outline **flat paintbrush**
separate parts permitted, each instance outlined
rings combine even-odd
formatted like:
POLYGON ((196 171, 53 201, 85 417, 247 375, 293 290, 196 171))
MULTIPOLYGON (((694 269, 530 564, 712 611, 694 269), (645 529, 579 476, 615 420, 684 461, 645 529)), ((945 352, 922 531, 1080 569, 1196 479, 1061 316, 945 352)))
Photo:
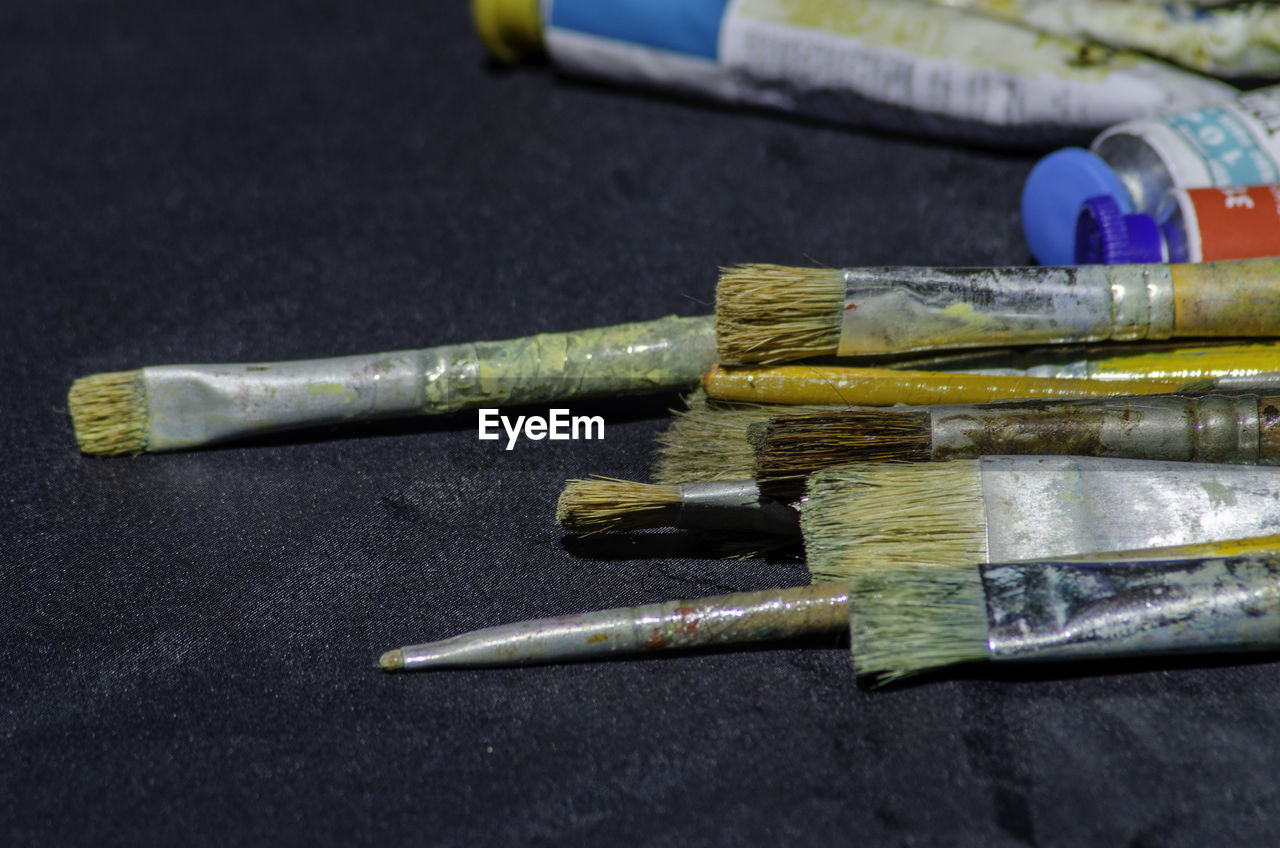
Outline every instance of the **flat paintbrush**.
POLYGON ((834 410, 774 416, 760 428, 755 444, 755 476, 765 490, 776 495, 800 490, 807 475, 827 467, 857 462, 890 461, 926 462, 1004 454, 1047 454, 1271 465, 1280 463, 1280 396, 1239 395, 1188 396, 1172 395, 1072 401, 1031 401, 893 409, 834 410))
POLYGON ((1168 560, 1153 554, 1138 561, 1098 557, 1082 560, 959 566, 903 565, 893 569, 872 569, 852 581, 676 601, 526 621, 479 630, 434 642, 394 649, 381 655, 378 665, 387 671, 518 666, 603 658, 850 632, 855 673, 878 683, 938 667, 983 660, 1079 660, 1119 656, 1254 651, 1280 647, 1280 555, 1270 553, 1168 560))
POLYGON ((651 484, 600 477, 591 479, 572 479, 567 482, 557 502, 556 519, 565 529, 583 533, 616 532, 653 528, 671 528, 733 532, 798 537, 800 533, 799 513, 785 502, 762 497, 754 481, 717 481, 676 484, 651 484))
POLYGON ((1130 341, 1196 337, 1264 337, 1280 335, 1280 259, 1266 258, 1207 263, 1015 268, 876 268, 816 269, 746 264, 722 271, 716 295, 716 335, 722 363, 772 363, 813 357, 887 355, 929 350, 1103 341, 1130 341))
POLYGON ((276 363, 154 366, 132 371, 97 374, 75 380, 67 399, 79 447, 87 454, 118 455, 178 450, 289 429, 389 417, 444 414, 477 407, 535 403, 583 397, 682 389, 694 386, 715 358, 710 317, 667 317, 658 320, 506 340, 456 344, 420 350, 276 363))
POLYGON ((975 563, 1055 558, 1103 550, 1129 550, 1270 535, 1280 532, 1280 468, 1129 459, 1049 456, 999 456, 937 463, 871 463, 833 467, 810 476, 807 497, 800 505, 808 568, 815 579, 845 579, 865 568, 927 562, 961 566, 975 563))

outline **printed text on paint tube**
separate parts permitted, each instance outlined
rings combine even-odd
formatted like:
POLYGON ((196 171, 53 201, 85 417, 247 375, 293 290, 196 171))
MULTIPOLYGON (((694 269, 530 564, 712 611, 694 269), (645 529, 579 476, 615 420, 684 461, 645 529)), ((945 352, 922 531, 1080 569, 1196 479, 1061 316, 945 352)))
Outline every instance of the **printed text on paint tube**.
POLYGON ((515 417, 514 421, 495 408, 480 408, 479 413, 478 438, 482 440, 499 440, 502 436, 499 430, 505 431, 507 442, 505 449, 511 451, 522 434, 526 439, 537 440, 548 439, 553 440, 604 439, 604 422, 602 416, 571 416, 569 409, 551 408, 547 417, 533 415, 515 417))

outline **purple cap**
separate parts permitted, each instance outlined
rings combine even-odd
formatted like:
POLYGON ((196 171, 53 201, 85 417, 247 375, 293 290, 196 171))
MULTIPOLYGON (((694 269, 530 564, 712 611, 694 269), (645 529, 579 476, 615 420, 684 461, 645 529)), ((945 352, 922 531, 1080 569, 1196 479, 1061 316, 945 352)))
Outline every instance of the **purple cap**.
POLYGON ((1087 199, 1081 207, 1077 220, 1075 247, 1075 263, 1080 264, 1124 264, 1162 261, 1162 237, 1154 220, 1148 215, 1141 213, 1124 214, 1111 196, 1102 195, 1087 199))

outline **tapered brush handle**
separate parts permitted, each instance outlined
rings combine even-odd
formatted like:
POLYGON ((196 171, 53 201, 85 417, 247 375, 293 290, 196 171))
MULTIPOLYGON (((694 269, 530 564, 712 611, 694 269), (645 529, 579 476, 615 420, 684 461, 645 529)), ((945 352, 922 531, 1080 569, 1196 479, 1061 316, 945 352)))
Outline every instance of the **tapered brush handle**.
POLYGON ((548 663, 782 639, 848 630, 848 589, 844 584, 827 583, 798 587, 674 601, 526 621, 478 630, 436 642, 400 648, 382 655, 381 666, 390 671, 454 667, 488 667, 548 663))
POLYGON ((934 408, 929 413, 929 459, 944 460, 1002 454, 1050 454, 1246 464, 1280 464, 1280 396, 1230 395, 1158 396, 1091 401, 1014 403, 934 408))
POLYGON ((935 349, 1081 342, 1154 340, 1198 336, 1256 337, 1280 335, 1280 258, 1266 258, 1202 264, 1086 266, 1059 268, 864 268, 843 270, 845 296, 840 315, 837 353, 843 356, 891 354, 935 349))
POLYGON ((1181 378, 1167 379, 1103 380, 975 374, 829 366, 784 365, 757 367, 714 367, 703 377, 702 386, 712 399, 735 402, 805 405, 891 406, 897 404, 920 405, 970 403, 1030 398, 1073 398, 1168 393, 1185 389, 1188 382, 1181 378))

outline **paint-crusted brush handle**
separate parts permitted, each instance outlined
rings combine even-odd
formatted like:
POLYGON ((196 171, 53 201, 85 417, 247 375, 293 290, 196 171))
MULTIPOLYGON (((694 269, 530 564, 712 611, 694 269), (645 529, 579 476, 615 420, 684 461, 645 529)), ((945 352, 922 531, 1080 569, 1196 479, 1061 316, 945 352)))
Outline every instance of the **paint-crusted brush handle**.
POLYGON ((279 363, 156 366, 141 371, 148 416, 146 451, 178 450, 235 438, 302 427, 397 416, 435 415, 488 405, 537 403, 591 396, 647 392, 692 387, 715 359, 711 318, 670 316, 660 319, 561 333, 549 333, 508 340, 458 344, 418 350, 279 363))
POLYGON ((933 408, 930 412, 930 459, 943 460, 998 454, 1051 454, 1245 464, 1280 464, 1280 396, 1216 395, 1195 396, 1153 396, 1080 401, 1036 401, 933 408))

